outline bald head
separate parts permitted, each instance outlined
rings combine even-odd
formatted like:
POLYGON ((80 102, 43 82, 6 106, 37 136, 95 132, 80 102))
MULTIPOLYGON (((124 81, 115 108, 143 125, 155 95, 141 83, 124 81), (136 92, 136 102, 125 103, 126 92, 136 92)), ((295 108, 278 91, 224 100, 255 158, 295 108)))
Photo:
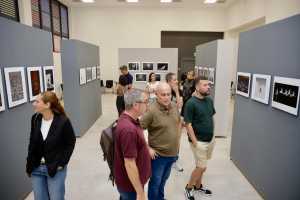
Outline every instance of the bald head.
POLYGON ((171 102, 171 88, 168 84, 164 82, 160 82, 158 86, 157 87, 156 94, 158 103, 159 103, 164 106, 168 107, 171 102))

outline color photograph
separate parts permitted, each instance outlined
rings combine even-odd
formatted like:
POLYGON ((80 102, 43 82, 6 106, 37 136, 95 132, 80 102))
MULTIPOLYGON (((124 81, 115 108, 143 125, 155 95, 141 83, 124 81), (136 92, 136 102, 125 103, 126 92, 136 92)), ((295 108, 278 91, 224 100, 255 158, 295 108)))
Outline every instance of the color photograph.
POLYGON ((250 89, 251 75, 250 73, 238 72, 237 75, 237 84, 236 93, 240 95, 245 97, 249 97, 250 93, 250 89))
POLYGON ((40 67, 28 67, 27 70, 27 78, 28 82, 29 96, 30 101, 34 101, 36 99, 37 95, 43 92, 43 88, 42 73, 42 68, 40 67))

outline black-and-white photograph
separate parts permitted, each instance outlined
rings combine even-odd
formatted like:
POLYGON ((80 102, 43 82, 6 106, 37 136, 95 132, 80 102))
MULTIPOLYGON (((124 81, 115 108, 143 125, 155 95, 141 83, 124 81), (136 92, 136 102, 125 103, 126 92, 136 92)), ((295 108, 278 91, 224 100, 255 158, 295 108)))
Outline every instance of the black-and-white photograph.
POLYGON ((88 82, 92 81, 92 69, 93 68, 89 67, 87 68, 86 69, 86 82, 88 82))
POLYGON ((271 77, 270 75, 254 74, 253 73, 252 90, 251 98, 259 102, 266 104, 268 104, 269 100, 270 87, 271 77))
POLYGON ((155 75, 156 79, 155 77, 156 81, 161 81, 162 79, 161 78, 161 74, 156 73, 155 75))
POLYGON ((25 80, 25 75, 24 68, 22 67, 13 67, 9 68, 5 68, 4 70, 5 74, 6 88, 8 100, 8 104, 9 108, 16 106, 23 103, 27 102, 27 90, 25 80))
POLYGON ((280 109, 292 114, 296 115, 298 114, 299 94, 300 83, 300 79, 286 78, 282 77, 278 77, 274 77, 273 89, 272 106, 276 108, 280 109))
POLYGON ((84 68, 80 68, 80 85, 82 85, 86 84, 86 69, 84 68))
POLYGON ((158 63, 157 64, 157 70, 160 71, 168 71, 169 68, 168 67, 169 64, 166 62, 160 62, 158 63))
POLYGON ((208 78, 208 82, 209 80, 211 84, 214 84, 215 82, 215 68, 209 68, 208 78))
POLYGON ((92 67, 92 80, 96 80, 97 76, 97 68, 96 67, 92 67))
POLYGON ((5 110, 4 95, 3 86, 2 81, 2 77, 1 68, 0 70, 0 112, 5 110))
POLYGON ((248 97, 249 97, 250 93, 250 89, 251 75, 250 73, 238 72, 237 75, 237 84, 236 93, 243 96, 248 97))
POLYGON ((139 71, 140 67, 139 64, 140 66, 139 62, 129 62, 128 65, 128 69, 131 71, 139 71))
POLYGON ((54 83, 54 67, 52 66, 45 66, 43 67, 44 77, 44 85, 45 91, 53 91, 55 90, 54 83))
POLYGON ((147 80, 147 74, 145 73, 136 73, 135 76, 135 81, 138 82, 146 82, 147 80))
POLYGON ((101 70, 100 66, 97 66, 97 79, 100 79, 101 77, 101 70))
POLYGON ((143 70, 153 70, 154 68, 154 63, 152 62, 143 62, 142 64, 143 70))

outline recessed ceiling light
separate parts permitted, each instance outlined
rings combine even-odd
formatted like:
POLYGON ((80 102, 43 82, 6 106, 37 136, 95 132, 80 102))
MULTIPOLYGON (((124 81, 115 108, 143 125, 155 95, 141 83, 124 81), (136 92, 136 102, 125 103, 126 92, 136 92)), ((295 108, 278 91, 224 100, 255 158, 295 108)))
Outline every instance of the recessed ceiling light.
POLYGON ((160 0, 161 3, 170 3, 174 0, 160 0))
POLYGON ((126 0, 126 2, 131 3, 137 3, 139 1, 137 0, 126 0))
POLYGON ((205 0, 204 3, 207 4, 212 4, 217 2, 217 0, 205 0))
POLYGON ((80 0, 84 3, 94 3, 94 0, 80 0))

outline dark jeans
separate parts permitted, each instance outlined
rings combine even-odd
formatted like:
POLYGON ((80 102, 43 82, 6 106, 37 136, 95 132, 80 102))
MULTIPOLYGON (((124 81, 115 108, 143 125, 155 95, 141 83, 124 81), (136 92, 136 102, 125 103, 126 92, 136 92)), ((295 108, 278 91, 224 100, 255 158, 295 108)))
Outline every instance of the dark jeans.
POLYGON ((136 192, 124 192, 122 191, 118 188, 117 188, 120 195, 120 200, 136 200, 136 192))
POLYGON ((117 96, 116 102, 116 106, 118 111, 119 117, 125 109, 125 107, 124 96, 117 96))
POLYGON ((178 158, 178 156, 172 157, 166 157, 160 156, 155 159, 151 161, 152 172, 152 176, 151 176, 148 188, 148 199, 151 200, 163 200, 164 198, 164 188, 168 178, 169 178, 171 171, 172 165, 178 158))

